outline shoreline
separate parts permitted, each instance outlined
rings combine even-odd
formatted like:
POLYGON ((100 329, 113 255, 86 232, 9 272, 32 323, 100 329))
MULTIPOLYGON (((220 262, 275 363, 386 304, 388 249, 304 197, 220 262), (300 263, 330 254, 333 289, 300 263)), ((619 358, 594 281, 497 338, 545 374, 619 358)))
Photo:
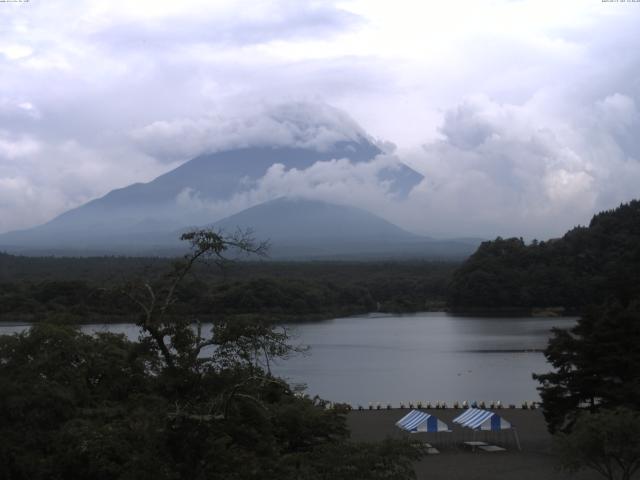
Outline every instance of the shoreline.
POLYGON ((386 438, 408 438, 430 443, 441 452, 436 455, 428 455, 415 464, 416 478, 420 480, 536 480, 541 479, 558 480, 562 479, 589 480, 600 478, 595 472, 586 471, 571 475, 557 470, 553 448, 552 437, 548 432, 541 410, 507 409, 492 409, 516 427, 522 450, 518 451, 511 431, 491 432, 476 432, 475 437, 473 431, 457 426, 450 421, 465 410, 449 408, 446 409, 421 409, 445 422, 452 429, 452 433, 424 433, 410 434, 401 430, 394 423, 408 413, 410 409, 374 410, 354 410, 347 414, 347 425, 351 432, 351 440, 360 442, 384 440, 386 438), (506 448, 505 452, 475 452, 463 447, 462 441, 479 440, 506 448))
MULTIPOLYGON (((271 324, 294 325, 312 323, 320 323, 343 318, 378 316, 382 317, 409 316, 424 314, 443 314, 458 318, 471 317, 485 318, 489 317, 502 318, 557 318, 580 317, 582 312, 564 309, 560 307, 520 308, 505 307, 501 308, 463 308, 457 309, 441 305, 434 308, 426 308, 395 311, 373 311, 367 312, 357 311, 309 313, 278 315, 268 315, 271 324)), ((45 318, 47 313, 19 313, 17 314, 4 314, 0 316, 0 324, 15 324, 30 325, 50 321, 72 325, 111 324, 135 324, 136 314, 121 315, 92 313, 75 318, 70 316, 66 322, 56 318, 45 318)), ((188 314, 195 318, 201 318, 203 323, 209 323, 225 316, 233 317, 237 314, 207 315, 188 314)))

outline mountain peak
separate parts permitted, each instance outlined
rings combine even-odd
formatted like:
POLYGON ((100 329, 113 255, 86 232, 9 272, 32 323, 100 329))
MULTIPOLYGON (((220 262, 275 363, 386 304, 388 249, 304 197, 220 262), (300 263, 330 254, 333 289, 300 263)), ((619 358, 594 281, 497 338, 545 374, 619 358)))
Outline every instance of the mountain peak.
MULTIPOLYGON (((22 252, 26 248, 110 248, 115 242, 123 246, 137 238, 152 238, 156 234, 167 234, 189 225, 209 224, 260 201, 292 193, 291 182, 299 182, 298 190, 310 189, 319 182, 335 182, 333 171, 343 176, 353 175, 358 182, 364 170, 370 183, 378 183, 382 192, 402 197, 423 179, 421 175, 391 157, 380 159, 382 151, 364 131, 344 112, 323 104, 294 103, 269 107, 262 115, 212 127, 207 124, 193 126, 186 132, 187 124, 150 125, 136 134, 140 140, 151 140, 155 133, 185 134, 188 145, 196 145, 199 151, 208 151, 147 183, 137 183, 111 191, 106 195, 62 214, 46 224, 27 230, 0 235, 0 245, 14 250, 19 246, 22 252), (208 144, 196 136, 209 133, 210 128, 215 128, 208 144), (225 138, 227 143, 216 143, 216 139, 225 138), (307 175, 311 175, 312 182, 307 186, 307 175), (372 167, 358 168, 368 162, 372 167)), ((317 204, 313 215, 322 215, 317 204)), ((307 211, 311 205, 302 205, 307 211)))
POLYGON ((221 115, 205 115, 198 118, 181 118, 157 121, 135 130, 132 134, 132 138, 141 148, 154 157, 174 160, 249 148, 291 148, 327 152, 344 143, 375 144, 374 140, 344 111, 323 103, 297 102, 275 104, 265 104, 257 111, 233 117, 228 117, 221 115))
POLYGON ((391 240, 414 240, 420 238, 367 211, 351 206, 333 204, 328 202, 297 197, 281 197, 249 208, 215 223, 213 227, 227 231, 250 228, 257 237, 279 242, 292 243, 293 240, 317 243, 328 239, 337 240, 367 242, 377 242, 391 240))

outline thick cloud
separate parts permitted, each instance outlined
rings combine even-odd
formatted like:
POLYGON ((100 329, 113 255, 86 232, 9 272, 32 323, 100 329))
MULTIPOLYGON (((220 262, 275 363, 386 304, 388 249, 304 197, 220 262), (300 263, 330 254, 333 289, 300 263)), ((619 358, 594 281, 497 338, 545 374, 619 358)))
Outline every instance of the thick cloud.
MULTIPOLYGON (((0 5, 0 76, 2 83, 0 101, 0 232, 39 224, 68 209, 135 181, 148 181, 213 145, 208 138, 217 130, 221 136, 249 119, 242 107, 255 114, 254 100, 265 96, 255 94, 251 100, 220 103, 229 94, 245 96, 247 86, 260 76, 257 70, 274 67, 260 58, 259 50, 272 42, 298 42, 319 37, 328 38, 358 24, 358 16, 326 2, 302 2, 292 1, 215 3, 201 1, 181 2, 161 1, 119 4, 99 1, 77 2, 36 2, 0 5), (224 127, 214 121, 220 116, 230 121, 224 127)), ((273 119, 256 117, 277 138, 311 144, 324 133, 326 142, 331 135, 350 135, 349 131, 323 131, 323 125, 316 125, 319 132, 278 130, 278 115, 293 115, 272 110, 273 119)), ((251 130, 259 138, 258 127, 251 130)))
POLYGON ((189 9, 180 9, 170 16, 159 16, 149 21, 142 22, 139 15, 132 11, 118 22, 109 24, 91 34, 91 38, 109 49, 134 49, 141 48, 146 51, 150 48, 171 49, 181 44, 190 43, 196 38, 202 44, 221 44, 245 46, 280 40, 295 40, 330 35, 360 22, 358 16, 335 7, 329 3, 287 0, 278 2, 239 1, 233 4, 220 4, 212 7, 211 2, 194 2, 189 9), (202 14, 196 15, 192 8, 198 9, 202 14))
POLYGON ((152 158, 121 151, 115 148, 96 151, 85 147, 74 141, 55 143, 44 143, 28 136, 10 136, 0 130, 0 231, 19 229, 46 222, 58 214, 107 193, 114 186, 124 186, 142 179, 150 180, 163 171, 152 158), (128 166, 123 161, 123 157, 130 162, 128 166))
POLYGON ((535 100, 521 105, 498 103, 485 96, 471 97, 444 114, 440 130, 442 137, 403 158, 392 155, 381 155, 369 164, 353 164, 345 159, 320 162, 305 170, 287 169, 282 165, 275 164, 263 178, 248 186, 247 190, 226 201, 208 202, 205 193, 186 188, 177 198, 177 203, 184 208, 205 211, 214 218, 220 218, 256 204, 285 195, 352 205, 370 210, 412 231, 439 236, 480 236, 513 235, 542 238, 557 236, 574 225, 586 223, 595 211, 613 207, 639 195, 640 163, 634 135, 638 127, 638 111, 634 99, 615 92, 584 107, 574 117, 558 118, 546 109, 546 103, 535 100), (379 181, 380 171, 398 164, 401 159, 420 166, 426 179, 412 191, 407 199, 393 196, 391 184, 379 181))
MULTIPOLYGON (((428 2, 401 0, 391 3, 350 0, 346 2, 275 0, 264 2, 152 1, 122 2, 56 1, 0 4, 0 231, 37 224, 85 201, 136 181, 147 181, 201 152, 246 145, 295 145, 321 149, 330 142, 368 133, 398 144, 397 155, 427 176, 407 201, 390 198, 386 186, 373 184, 373 175, 335 160, 307 172, 273 170, 253 188, 255 199, 238 199, 237 206, 280 192, 302 192, 367 206, 413 230, 442 235, 555 235, 587 219, 595 211, 638 196, 640 64, 636 46, 640 40, 640 4, 551 0, 428 2), (357 123, 325 105, 333 105, 352 116, 357 123)), ((199 192, 186 192, 182 201, 197 203, 199 192)))
POLYGON ((556 235, 578 223, 586 223, 595 211, 612 207, 639 195, 640 175, 639 149, 637 144, 638 112, 634 99, 617 92, 582 107, 577 115, 554 119, 534 101, 519 106, 494 102, 485 97, 472 98, 445 114, 441 131, 443 138, 424 146, 424 151, 417 155, 427 179, 413 194, 412 200, 423 207, 421 211, 429 225, 436 225, 443 232, 456 232, 461 235, 517 235, 545 237, 556 235))
POLYGON ((194 157, 205 152, 209 153, 240 148, 271 146, 286 146, 324 151, 340 141, 357 141, 368 136, 346 113, 325 104, 295 102, 283 104, 266 106, 259 111, 243 117, 227 118, 220 116, 208 116, 195 119, 186 118, 168 121, 158 121, 133 131, 130 136, 145 151, 156 158, 174 160, 194 157))
POLYGON ((211 201, 206 198, 206 192, 201 192, 186 187, 176 198, 176 202, 179 206, 189 210, 201 211, 211 218, 219 219, 255 205, 284 196, 325 201, 340 204, 356 206, 383 214, 391 214, 398 201, 398 197, 393 188, 392 180, 380 181, 381 172, 396 169, 400 166, 398 159, 391 155, 382 154, 369 162, 352 163, 347 159, 336 159, 328 161, 318 162, 306 169, 301 170, 293 168, 287 169, 283 164, 275 164, 266 172, 265 176, 247 185, 247 189, 223 201, 211 201))

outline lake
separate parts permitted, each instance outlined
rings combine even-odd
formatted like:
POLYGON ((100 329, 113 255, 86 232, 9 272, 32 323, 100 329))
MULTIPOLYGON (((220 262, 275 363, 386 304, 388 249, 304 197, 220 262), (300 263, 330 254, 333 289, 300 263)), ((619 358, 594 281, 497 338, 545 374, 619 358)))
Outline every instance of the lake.
MULTIPOLYGON (((308 393, 333 401, 366 406, 370 403, 430 402, 441 401, 500 401, 504 404, 540 400, 530 374, 546 372, 551 369, 540 350, 544 349, 553 327, 569 328, 575 324, 576 318, 521 318, 463 317, 442 313, 421 313, 404 315, 389 315, 373 314, 301 324, 287 325, 295 337, 293 342, 311 346, 308 354, 277 363, 274 372, 293 383, 306 383, 308 393)), ((106 331, 124 333, 133 340, 138 337, 138 328, 129 324, 98 324, 82 326, 85 332, 106 331)), ((0 334, 24 330, 27 325, 0 323, 0 334)))

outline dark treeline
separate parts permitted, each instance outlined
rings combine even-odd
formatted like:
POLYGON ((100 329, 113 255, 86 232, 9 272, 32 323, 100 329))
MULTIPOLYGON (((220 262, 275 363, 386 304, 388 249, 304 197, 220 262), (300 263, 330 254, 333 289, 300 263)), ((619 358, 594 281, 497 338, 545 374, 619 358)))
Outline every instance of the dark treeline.
MULTIPOLYGON (((196 316, 201 319, 210 319, 214 316, 257 314, 269 317, 276 321, 298 321, 378 311, 387 312, 409 312, 444 308, 448 283, 457 264, 448 262, 299 262, 241 261, 222 269, 199 264, 190 278, 180 286, 173 310, 176 314, 196 316)), ((0 319, 35 321, 46 319, 74 322, 99 321, 130 321, 134 309, 122 290, 132 280, 148 279, 151 283, 161 277, 173 260, 162 258, 98 257, 94 258, 45 258, 19 257, 3 254, 0 258, 0 319)))
POLYGON ((218 348, 212 356, 196 358, 197 338, 178 324, 174 324, 175 365, 167 366, 149 335, 134 343, 122 336, 106 333, 89 336, 70 326, 41 323, 19 335, 0 337, 0 478, 11 480, 50 480, 79 479, 96 480, 263 479, 355 480, 376 479, 401 480, 414 478, 412 462, 422 457, 422 451, 404 442, 358 443, 349 441, 344 405, 328 410, 322 400, 299 396, 282 380, 273 377, 261 367, 261 359, 289 354, 285 336, 261 324, 219 325, 213 341, 218 348), (253 355, 255 344, 265 348, 261 358, 253 355))
POLYGON ((594 216, 588 227, 575 227, 561 238, 542 242, 534 241, 528 245, 520 238, 499 239, 483 243, 479 248, 454 274, 449 293, 449 305, 455 309, 513 307, 517 308, 562 307, 569 311, 582 311, 586 305, 601 303, 608 298, 614 297, 625 303, 640 294, 640 201, 635 200, 612 210, 602 212, 594 216))
MULTIPOLYGON (((301 395, 271 373, 272 361, 304 352, 304 348, 290 345, 286 329, 269 324, 263 318, 219 319, 207 333, 192 328, 191 318, 173 310, 180 295, 185 305, 184 282, 193 272, 196 262, 204 259, 223 260, 228 247, 233 246, 255 254, 261 250, 248 239, 223 237, 208 230, 185 233, 182 237, 190 243, 190 254, 172 264, 171 269, 151 283, 143 279, 132 279, 123 288, 122 295, 130 299, 140 333, 138 341, 130 341, 123 335, 100 333, 93 336, 81 333, 75 326, 40 323, 20 334, 0 336, 0 478, 10 480, 116 479, 133 480, 225 479, 400 480, 415 478, 412 462, 424 456, 424 447, 390 439, 379 443, 351 443, 345 417, 347 406, 330 407, 322 400, 301 395)), ((93 293, 77 288, 43 290, 55 298, 67 298, 70 304, 93 293)))
MULTIPOLYGON (((216 316, 259 314, 277 321, 299 321, 372 312, 410 312, 450 308, 454 310, 480 310, 517 309, 523 311, 539 308, 560 307, 567 313, 581 312, 588 304, 598 304, 613 296, 624 302, 640 294, 640 201, 633 201, 614 210, 602 212, 594 216, 588 227, 576 227, 559 239, 526 243, 520 237, 484 242, 465 263, 428 261, 362 262, 297 262, 239 261, 224 269, 199 264, 188 281, 181 285, 174 308, 175 313, 206 319, 216 316)), ((29 321, 47 319, 70 321, 131 321, 132 306, 122 292, 123 285, 133 280, 160 278, 174 260, 166 258, 99 257, 89 258, 24 257, 0 254, 0 319, 29 321)))
MULTIPOLYGON (((552 369, 534 374, 538 381, 543 410, 549 431, 553 433, 560 467, 571 472, 589 468, 609 479, 631 479, 640 467, 640 353, 638 346, 640 339, 640 202, 634 201, 613 210, 595 215, 588 228, 575 228, 558 241, 533 244, 527 247, 515 240, 500 240, 486 245, 462 268, 467 270, 467 279, 484 268, 500 275, 509 275, 514 283, 513 287, 493 280, 489 282, 489 289, 506 288, 501 301, 526 305, 559 305, 569 308, 581 308, 581 317, 570 330, 555 329, 544 353, 552 369)), ((471 282, 465 285, 463 275, 456 274, 458 301, 476 303, 471 282)))
POLYGON ((560 467, 571 472, 589 468, 610 479, 630 479, 640 467, 640 385, 638 345, 640 341, 640 201, 635 200, 616 209, 595 214, 588 227, 576 227, 559 239, 527 244, 521 238, 497 239, 483 244, 454 274, 449 287, 448 306, 455 311, 494 313, 500 310, 530 311, 555 307, 566 313, 580 313, 581 317, 571 330, 555 329, 544 353, 551 367, 548 372, 537 372, 532 376, 538 381, 543 411, 549 431, 553 434, 560 467))

